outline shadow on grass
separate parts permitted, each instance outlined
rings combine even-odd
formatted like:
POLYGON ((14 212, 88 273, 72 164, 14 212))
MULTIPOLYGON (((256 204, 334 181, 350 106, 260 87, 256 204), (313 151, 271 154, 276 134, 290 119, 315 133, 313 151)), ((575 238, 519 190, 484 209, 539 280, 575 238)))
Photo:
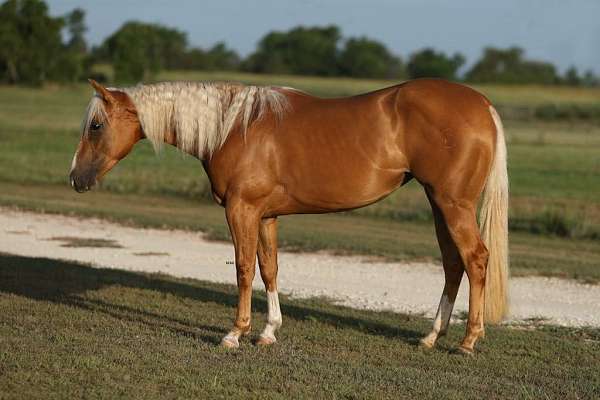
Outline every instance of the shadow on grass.
MULTIPOLYGON (((77 307, 92 312, 100 312, 115 318, 144 324, 154 327, 164 327, 180 335, 191 336, 208 343, 217 344, 228 327, 219 327, 173 318, 169 316, 138 309, 119 304, 109 303, 84 296, 85 292, 92 291, 114 285, 138 289, 150 290, 203 302, 211 302, 233 308, 237 305, 237 293, 233 287, 226 285, 196 283, 163 275, 138 273, 114 269, 100 269, 69 261, 17 256, 0 253, 0 291, 39 300, 77 307), (198 333, 198 328, 213 333, 212 335, 202 335, 198 333)), ((292 318, 296 320, 314 320, 334 326, 352 329, 365 333, 395 338, 411 344, 417 344, 421 333, 396 326, 392 326, 373 320, 348 315, 350 312, 340 307, 331 306, 326 309, 316 304, 307 304, 297 305, 283 299, 282 312, 285 318, 292 318)), ((253 309, 264 313, 267 309, 267 304, 263 295, 256 292, 253 298, 253 309)))

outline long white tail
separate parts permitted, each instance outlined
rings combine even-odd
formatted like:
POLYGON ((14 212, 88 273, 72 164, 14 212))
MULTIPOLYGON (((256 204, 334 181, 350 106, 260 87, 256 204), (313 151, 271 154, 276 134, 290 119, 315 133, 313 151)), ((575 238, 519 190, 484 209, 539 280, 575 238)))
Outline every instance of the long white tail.
POLYGON ((479 219, 482 238, 489 251, 489 257, 487 269, 485 289, 485 306, 484 321, 491 323, 499 323, 508 313, 508 302, 507 298, 509 269, 508 250, 508 205, 509 189, 507 169, 507 156, 504 132, 501 120, 496 110, 490 105, 490 111, 496 127, 496 149, 491 169, 484 190, 479 219))

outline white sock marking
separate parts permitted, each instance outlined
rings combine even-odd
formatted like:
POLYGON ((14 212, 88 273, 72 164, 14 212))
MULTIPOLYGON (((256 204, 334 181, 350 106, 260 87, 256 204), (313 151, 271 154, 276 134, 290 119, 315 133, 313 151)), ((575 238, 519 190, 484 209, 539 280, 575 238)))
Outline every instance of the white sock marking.
POLYGON ((431 346, 435 343, 440 333, 440 332, 444 332, 447 330, 454 303, 449 301, 448 296, 444 293, 441 298, 435 318, 433 324, 433 329, 422 341, 431 346))
POLYGON ((261 334, 261 336, 271 339, 274 341, 276 340, 274 333, 282 324, 282 316, 281 314, 279 300, 277 291, 269 292, 267 290, 268 312, 267 323, 264 330, 261 334))

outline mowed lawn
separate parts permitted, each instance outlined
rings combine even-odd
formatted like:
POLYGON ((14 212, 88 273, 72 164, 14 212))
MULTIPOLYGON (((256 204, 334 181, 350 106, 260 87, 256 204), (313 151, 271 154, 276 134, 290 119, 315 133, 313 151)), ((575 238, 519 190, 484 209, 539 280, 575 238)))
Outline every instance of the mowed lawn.
POLYGON ((0 254, 0 397, 5 398, 259 398, 263 399, 318 398, 381 399, 390 398, 520 398, 593 399, 600 393, 600 331, 596 329, 567 329, 529 325, 489 327, 473 358, 453 353, 464 331, 464 323, 456 323, 435 350, 424 350, 416 343, 430 329, 430 322, 422 317, 381 312, 359 311, 332 305, 324 300, 292 300, 282 297, 284 321, 277 344, 267 348, 254 346, 253 341, 265 322, 266 299, 262 291, 254 293, 253 332, 237 351, 222 349, 217 345, 232 323, 237 296, 234 287, 171 277, 93 268, 73 263, 0 254))

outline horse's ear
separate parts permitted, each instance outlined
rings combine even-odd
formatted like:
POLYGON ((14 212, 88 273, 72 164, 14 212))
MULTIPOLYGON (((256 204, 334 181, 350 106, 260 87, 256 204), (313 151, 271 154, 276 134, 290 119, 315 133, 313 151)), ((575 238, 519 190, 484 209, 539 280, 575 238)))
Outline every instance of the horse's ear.
POLYGON ((109 90, 93 79, 88 79, 88 80, 92 87, 95 89, 96 93, 102 97, 102 99, 108 103, 112 102, 114 100, 114 96, 111 94, 109 90))

